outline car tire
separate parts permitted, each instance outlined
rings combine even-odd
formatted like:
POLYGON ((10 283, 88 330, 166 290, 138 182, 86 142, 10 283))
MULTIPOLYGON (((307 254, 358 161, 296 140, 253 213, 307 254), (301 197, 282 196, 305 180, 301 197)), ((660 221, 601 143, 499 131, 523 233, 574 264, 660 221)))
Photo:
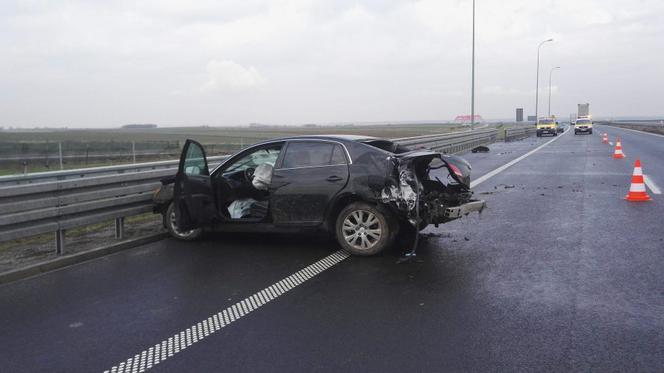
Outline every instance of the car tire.
POLYGON ((354 202, 343 208, 337 217, 335 227, 335 234, 337 241, 343 249, 353 255, 360 256, 371 256, 379 253, 389 246, 393 239, 393 230, 389 213, 375 206, 362 202, 354 202))
POLYGON ((171 236, 177 239, 187 241, 192 241, 197 239, 201 236, 203 232, 202 228, 197 228, 192 230, 186 231, 181 231, 177 228, 176 224, 175 215, 175 207, 174 202, 171 202, 163 216, 164 224, 171 236))
POLYGON ((588 133, 591 135, 592 134, 592 130, 591 129, 588 133))

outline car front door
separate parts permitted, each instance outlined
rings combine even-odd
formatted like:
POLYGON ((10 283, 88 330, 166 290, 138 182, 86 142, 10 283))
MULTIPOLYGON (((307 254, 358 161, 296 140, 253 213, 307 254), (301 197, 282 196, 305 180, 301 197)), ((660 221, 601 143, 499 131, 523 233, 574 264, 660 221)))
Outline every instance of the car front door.
POLYGON ((285 153, 280 163, 273 173, 270 188, 270 209, 274 224, 296 224, 315 225, 323 221, 325 211, 329 202, 347 183, 349 175, 347 154, 344 147, 339 143, 328 141, 301 140, 288 142, 285 153))
POLYGON ((192 140, 187 140, 182 152, 174 186, 174 198, 176 221, 178 228, 184 230, 198 228, 209 224, 216 220, 218 216, 214 196, 209 170, 204 150, 201 144, 192 140))

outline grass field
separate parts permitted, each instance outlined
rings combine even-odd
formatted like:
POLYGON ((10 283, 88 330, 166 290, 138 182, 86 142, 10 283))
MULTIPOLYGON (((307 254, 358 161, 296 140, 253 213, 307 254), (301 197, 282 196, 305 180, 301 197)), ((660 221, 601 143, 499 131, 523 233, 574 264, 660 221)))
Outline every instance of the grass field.
POLYGON ((406 125, 318 126, 314 127, 296 126, 226 127, 170 127, 150 129, 84 129, 22 130, 2 130, 2 141, 17 142, 97 141, 101 139, 108 141, 183 141, 188 138, 194 138, 203 143, 212 143, 219 144, 236 141, 242 138, 249 139, 261 139, 302 134, 358 134, 388 138, 413 136, 458 130, 463 127, 452 124, 416 124, 406 125))
POLYGON ((62 144, 63 154, 63 169, 67 169, 133 163, 132 142, 136 150, 136 162, 143 162, 176 158, 180 148, 188 138, 195 139, 205 145, 208 155, 219 155, 232 153, 253 143, 266 139, 297 135, 320 134, 342 134, 363 135, 388 138, 397 138, 466 130, 468 127, 452 124, 418 124, 372 125, 307 126, 202 127, 171 127, 148 129, 60 129, 4 130, 0 131, 0 175, 60 170, 58 142, 62 144))

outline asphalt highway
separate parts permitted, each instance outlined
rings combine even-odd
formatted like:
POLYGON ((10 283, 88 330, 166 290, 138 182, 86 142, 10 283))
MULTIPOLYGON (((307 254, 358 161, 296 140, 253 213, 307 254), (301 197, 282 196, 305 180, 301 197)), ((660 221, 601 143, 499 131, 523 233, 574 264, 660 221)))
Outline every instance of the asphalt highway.
MULTIPOLYGON (((407 371, 661 371, 664 366, 664 197, 651 193, 652 201, 638 204, 622 200, 628 190, 634 161, 638 156, 651 182, 664 187, 664 138, 599 125, 592 136, 568 133, 475 187, 476 196, 486 200, 489 207, 481 214, 423 231, 415 259, 402 263, 399 248, 373 258, 340 257, 335 242, 321 236, 224 234, 208 235, 201 241, 186 243, 170 239, 129 250, 44 275, 0 286, 0 370, 10 372, 164 371, 226 371, 231 372, 322 371, 402 372, 407 371), (612 141, 621 136, 626 160, 611 159, 613 147, 601 143, 601 132, 608 132, 612 141), (171 337, 193 330, 180 352, 161 354, 171 337), (247 308, 220 329, 226 310, 246 299, 247 308), (273 284, 320 260, 312 269, 273 288, 273 284), (253 295, 266 288, 278 293, 269 300, 253 295)), ((491 145, 491 152, 463 155, 472 163, 474 180, 553 139, 533 137, 525 140, 491 145)))

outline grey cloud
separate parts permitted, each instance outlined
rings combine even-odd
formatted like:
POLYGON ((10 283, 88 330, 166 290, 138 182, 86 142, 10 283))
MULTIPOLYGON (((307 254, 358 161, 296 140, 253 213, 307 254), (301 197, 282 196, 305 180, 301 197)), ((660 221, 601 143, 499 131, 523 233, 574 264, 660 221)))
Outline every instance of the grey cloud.
MULTIPOLYGON (((33 125, 110 126, 142 121, 170 124, 243 124, 257 121, 275 123, 447 119, 469 111, 470 55, 470 1, 446 0, 397 1, 320 1, 308 0, 242 1, 194 1, 174 0, 86 2, 32 1, 7 1, 0 10, 0 46, 4 55, 0 62, 0 125, 33 125)), ((478 2, 477 85, 477 110, 486 118, 511 118, 515 107, 534 108, 535 50, 538 41, 551 36, 557 40, 542 49, 542 87, 550 66, 563 66, 555 76, 553 110, 563 116, 574 110, 576 103, 590 101, 595 113, 609 116, 662 114, 658 99, 664 69, 657 63, 664 55, 661 44, 663 5, 662 1, 576 0, 545 2, 508 0, 499 2, 478 2)))

